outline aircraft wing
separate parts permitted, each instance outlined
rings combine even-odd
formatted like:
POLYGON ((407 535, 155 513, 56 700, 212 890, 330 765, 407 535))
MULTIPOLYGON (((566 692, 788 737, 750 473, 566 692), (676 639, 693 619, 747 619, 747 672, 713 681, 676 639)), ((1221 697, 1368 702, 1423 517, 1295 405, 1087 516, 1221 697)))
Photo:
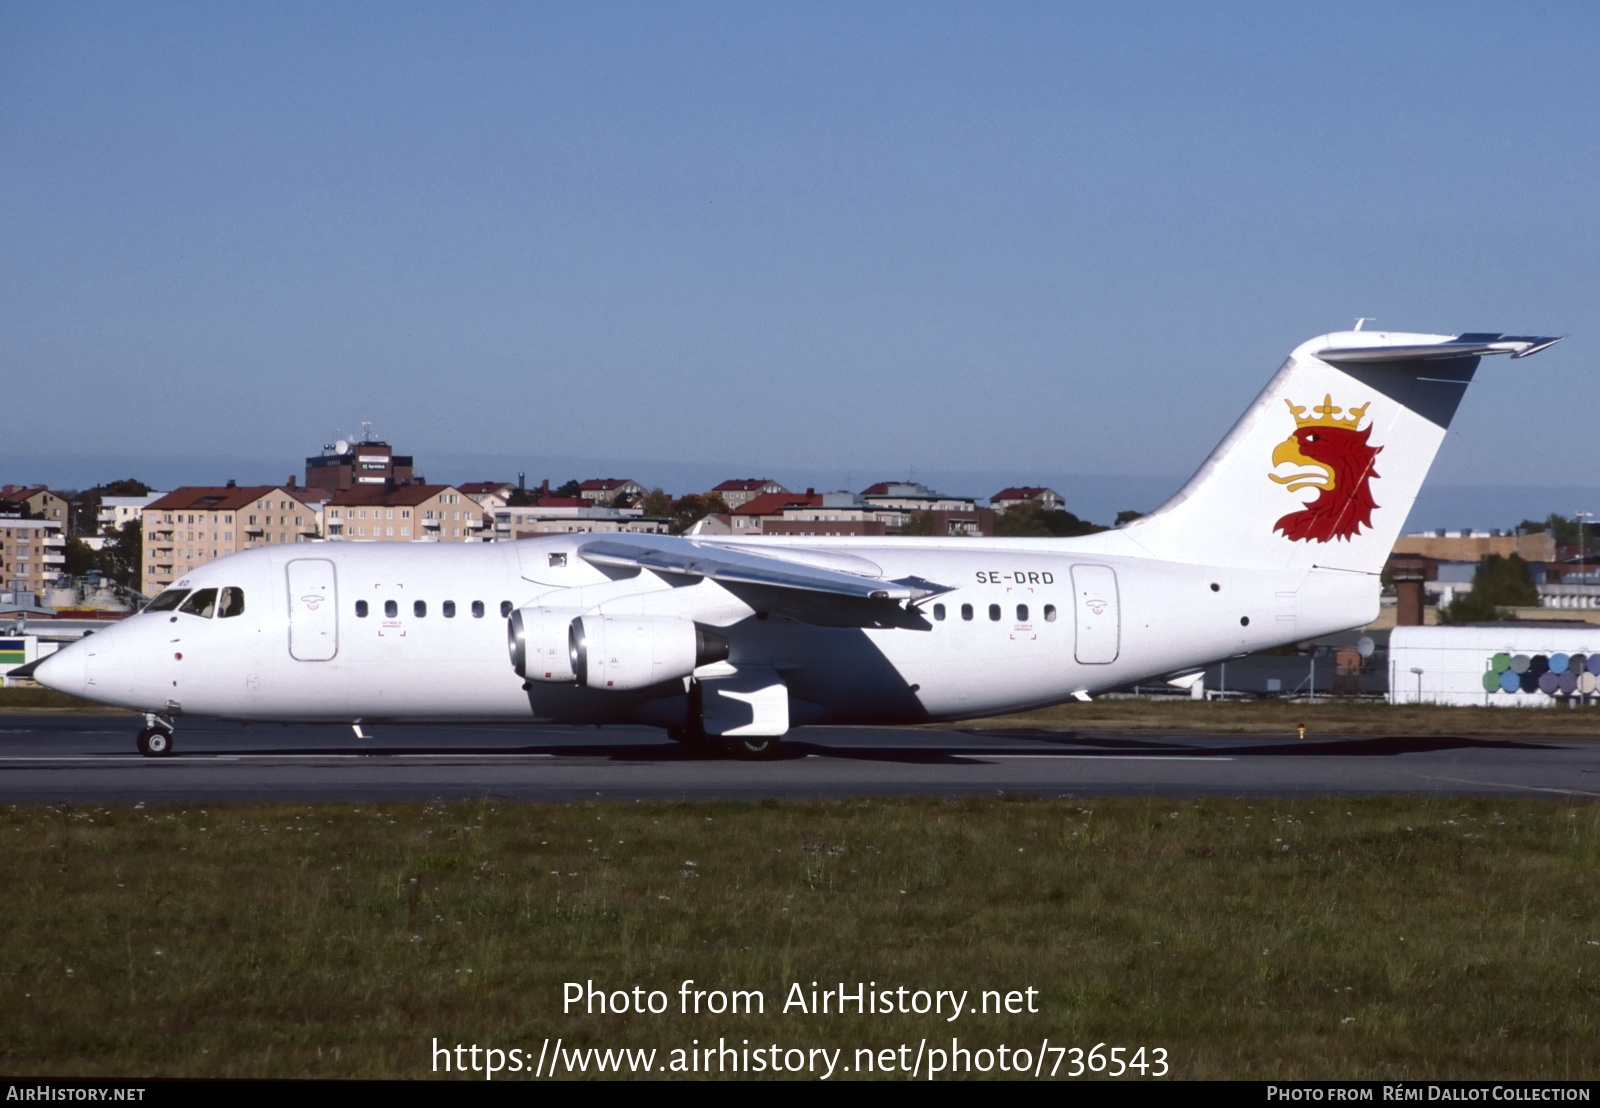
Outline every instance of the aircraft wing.
POLYGON ((765 554, 704 545, 683 539, 658 544, 633 541, 602 540, 585 543, 576 553, 595 566, 642 569, 733 584, 755 585, 868 600, 915 601, 950 591, 949 587, 910 577, 891 582, 804 564, 765 554))

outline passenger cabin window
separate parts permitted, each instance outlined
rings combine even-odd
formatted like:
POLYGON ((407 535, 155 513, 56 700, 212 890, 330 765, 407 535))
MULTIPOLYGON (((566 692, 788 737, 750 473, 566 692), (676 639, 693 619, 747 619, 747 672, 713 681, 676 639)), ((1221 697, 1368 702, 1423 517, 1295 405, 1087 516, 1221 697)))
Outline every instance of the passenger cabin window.
POLYGON ((355 604, 355 613, 358 618, 367 618, 369 611, 369 606, 367 601, 363 600, 358 600, 355 604))
POLYGON ((444 618, 454 618, 456 614, 456 604, 452 599, 442 602, 441 611, 444 618))
POLYGON ((1044 618, 1046 622, 1052 622, 1056 621, 1057 615, 1055 606, 1047 604, 1044 608, 1044 618))
POLYGON ((998 604, 990 604, 988 611, 990 621, 999 621, 1001 618, 1001 606, 998 604))
POLYGON ((485 608, 484 603, 480 600, 476 600, 471 603, 471 614, 473 618, 483 618, 485 614, 485 608))
POLYGON ((427 614, 427 606, 425 601, 421 600, 416 600, 413 605, 413 613, 416 618, 424 618, 427 614))
POLYGON ((190 594, 191 590, 185 589, 169 589, 158 595, 147 607, 144 611, 153 612, 169 611, 175 609, 190 594))
POLYGON ((961 608, 961 616, 964 621, 971 621, 974 617, 974 610, 972 604, 963 604, 961 608))
POLYGON ((501 602, 500 607, 500 614, 502 618, 509 617, 513 609, 513 605, 510 601, 506 600, 501 602))
POLYGON ((392 600, 386 600, 384 607, 384 614, 386 618, 396 618, 398 614, 398 606, 396 601, 392 600))
POLYGON ((1018 623, 1027 623, 1029 618, 1029 610, 1027 605, 1023 604, 1019 604, 1016 610, 1018 623))
POLYGON ((933 616, 936 621, 944 621, 946 617, 946 607, 941 603, 933 605, 933 616))
POLYGON ((215 612, 218 590, 214 588, 198 590, 179 608, 180 612, 197 615, 202 618, 211 618, 215 612))
POLYGON ((221 591, 218 609, 218 618, 228 618, 240 615, 245 611, 245 603, 243 590, 236 587, 224 587, 221 591))

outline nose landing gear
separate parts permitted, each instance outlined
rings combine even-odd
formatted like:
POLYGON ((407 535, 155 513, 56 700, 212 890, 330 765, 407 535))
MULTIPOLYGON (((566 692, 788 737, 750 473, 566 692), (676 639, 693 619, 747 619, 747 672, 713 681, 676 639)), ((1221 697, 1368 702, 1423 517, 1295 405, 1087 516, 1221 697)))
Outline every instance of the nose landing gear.
POLYGON ((153 714, 146 714, 146 727, 138 733, 136 741, 137 748, 140 754, 147 757, 164 757, 173 755, 173 728, 170 721, 153 714))

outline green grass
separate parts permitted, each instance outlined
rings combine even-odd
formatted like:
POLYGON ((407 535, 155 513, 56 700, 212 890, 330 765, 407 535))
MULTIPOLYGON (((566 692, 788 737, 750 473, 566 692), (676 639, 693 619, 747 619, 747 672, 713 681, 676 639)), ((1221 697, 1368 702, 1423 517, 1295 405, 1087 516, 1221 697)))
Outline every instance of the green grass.
POLYGON ((1056 1044, 1165 1047, 1175 1078, 1593 1078, 1600 1069, 1600 806, 1562 802, 1326 798, 1303 801, 877 800, 745 803, 191 805, 186 808, 35 807, 0 810, 0 1070, 20 1075, 427 1077, 430 1041, 537 1049, 547 1035, 573 1045, 677 1047, 722 1038, 797 1047, 881 1047, 960 1036, 963 1046, 1056 1044), (779 1015, 783 994, 792 981, 967 990, 1039 988, 1040 1014, 960 1018, 779 1015), (563 1016, 564 981, 676 993, 686 977, 707 988, 764 990, 766 1016, 563 1016))
POLYGON ((1600 705, 1576 708, 1459 707, 1422 704, 1391 705, 1383 701, 1321 698, 1314 702, 1268 700, 1194 701, 1183 698, 1142 699, 1132 697, 1068 703, 1034 711, 971 721, 965 726, 1018 727, 1076 730, 1154 730, 1249 734, 1297 735, 1297 724, 1305 723, 1308 734, 1387 735, 1547 736, 1576 739, 1600 737, 1600 705))
POLYGON ((125 710, 76 697, 40 686, 8 686, 0 688, 0 713, 47 712, 68 712, 94 714, 132 714, 125 710))

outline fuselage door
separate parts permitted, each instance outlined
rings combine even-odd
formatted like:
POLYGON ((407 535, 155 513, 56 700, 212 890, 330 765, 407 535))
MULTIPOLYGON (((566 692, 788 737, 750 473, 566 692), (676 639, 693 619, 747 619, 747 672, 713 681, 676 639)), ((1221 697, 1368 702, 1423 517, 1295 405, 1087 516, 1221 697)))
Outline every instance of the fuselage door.
POLYGON ((1120 618, 1117 582, 1114 570, 1107 566, 1075 565, 1072 569, 1076 631, 1075 659, 1081 664, 1106 664, 1116 660, 1120 647, 1120 618))
POLYGON ((337 604, 335 566, 329 559, 308 559, 291 560, 287 565, 289 625, 289 650, 292 657, 302 661, 331 660, 337 654, 337 604))

